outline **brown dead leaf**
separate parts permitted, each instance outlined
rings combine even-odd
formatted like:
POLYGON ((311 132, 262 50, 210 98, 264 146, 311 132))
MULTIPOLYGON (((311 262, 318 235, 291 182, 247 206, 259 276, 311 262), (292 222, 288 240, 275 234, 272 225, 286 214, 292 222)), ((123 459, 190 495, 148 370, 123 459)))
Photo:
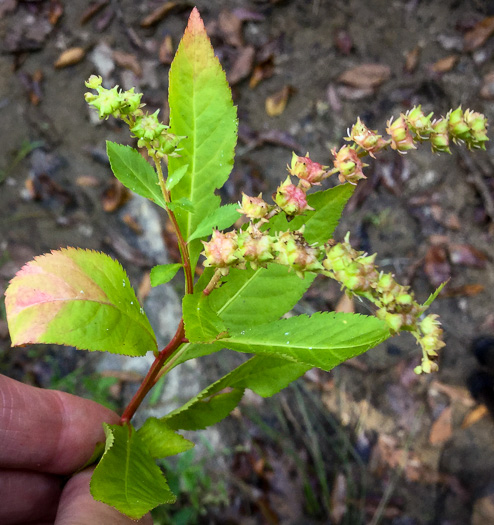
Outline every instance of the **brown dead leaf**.
POLYGON ((230 85, 234 85, 239 82, 245 78, 251 73, 254 59, 255 55, 255 50, 253 46, 247 46, 241 49, 236 57, 232 67, 228 74, 228 81, 230 85))
POLYGON ((146 271, 142 277, 137 289, 137 297, 140 304, 143 304, 149 294, 151 290, 150 275, 150 271, 146 271))
POLYGON ((451 270, 447 255, 446 249, 442 246, 430 246, 425 256, 424 270, 431 284, 436 288, 451 277, 451 270))
POLYGON ((134 54, 122 52, 122 51, 115 50, 113 53, 113 59, 118 66, 129 70, 133 72, 137 77, 141 77, 142 73, 142 69, 138 59, 134 54))
POLYGON ((154 10, 154 11, 147 16, 141 21, 140 26, 144 28, 148 28, 153 26, 157 24, 166 17, 169 13, 171 11, 176 7, 177 3, 172 1, 168 1, 154 10))
POLYGON ((345 71, 338 77, 337 81, 352 87, 361 88, 375 88, 382 84, 390 78, 391 74, 391 69, 385 64, 367 63, 356 66, 345 71))
POLYGON ((60 18, 63 14, 64 10, 63 6, 59 0, 51 0, 49 8, 48 17, 49 21, 52 26, 55 26, 60 18))
POLYGON ((126 202, 130 199, 131 195, 130 191, 119 181, 117 179, 113 179, 104 191, 102 197, 102 206, 104 211, 109 213, 113 212, 122 206, 126 202))
POLYGON ((490 494, 476 500, 473 506, 471 525, 486 525, 489 523, 494 523, 494 494, 490 494))
POLYGON ((226 43, 234 47, 243 47, 242 26, 242 21, 234 12, 226 10, 222 10, 219 15, 218 20, 219 28, 226 43))
POLYGON ((450 71, 454 66, 458 60, 459 56, 454 54, 446 57, 437 61, 433 64, 432 64, 430 68, 432 72, 439 73, 445 73, 450 71))
POLYGON ((469 267, 478 268, 480 269, 485 268, 487 259, 486 254, 469 244, 452 244, 448 246, 451 263, 469 267))
POLYGON ((268 59, 268 60, 262 63, 255 66, 250 79, 249 84, 249 88, 253 89, 263 80, 272 77, 274 73, 274 63, 272 59, 268 59))
POLYGON ((468 52, 473 51, 484 44, 487 40, 494 32, 494 16, 490 16, 485 18, 475 25, 475 27, 464 35, 464 50, 468 52))
POLYGON ((135 233, 138 235, 142 235, 143 231, 142 227, 141 226, 131 214, 127 213, 122 217, 123 222, 135 233))
POLYGON ((468 284, 455 287, 447 287, 444 291, 444 297, 450 297, 467 296, 469 297, 474 296, 484 291, 485 286, 477 283, 475 284, 468 284))
POLYGON ((43 79, 43 75, 42 71, 38 69, 31 76, 28 72, 21 71, 18 75, 28 94, 29 100, 32 105, 36 106, 41 102, 42 94, 41 83, 43 79))
POLYGON ((451 402, 459 402, 465 406, 470 407, 474 405, 474 401, 471 396, 467 388, 450 385, 433 380, 431 383, 429 389, 431 393, 435 390, 448 396, 451 402))
POLYGON ((416 70, 418 63, 421 51, 421 46, 417 46, 407 53, 405 61, 405 71, 408 73, 412 73, 416 70))
POLYGON ((331 520, 335 525, 339 525, 347 511, 347 480, 344 474, 340 472, 336 476, 331 494, 331 520))
POLYGON ((166 35, 163 39, 160 46, 159 51, 159 59, 162 64, 169 65, 172 63, 174 55, 173 48, 173 44, 171 35, 166 35))
POLYGON ((107 5, 109 4, 109 0, 101 0, 103 1, 94 2, 90 3, 86 9, 81 17, 80 22, 81 26, 85 24, 94 16, 107 5))
POLYGON ((468 413, 463 420, 461 426, 462 429, 466 429, 482 419, 490 413, 486 405, 481 404, 468 413))
POLYGON ((434 422, 431 427, 429 435, 429 442, 433 445, 441 444, 448 440, 452 435, 453 432, 452 427, 452 408, 450 405, 443 409, 443 410, 439 416, 434 422))
POLYGON ((337 312, 351 313, 355 313, 355 308, 354 301, 353 297, 350 297, 347 293, 343 293, 343 294, 338 301, 335 307, 334 311, 337 312))
POLYGON ((494 100, 494 70, 484 76, 482 86, 480 90, 480 96, 485 99, 490 100, 494 100))
POLYGON ((270 96, 266 98, 265 103, 265 110, 268 115, 272 117, 281 115, 284 111, 286 107, 289 98, 292 92, 292 88, 286 84, 281 90, 270 96))
POLYGON ((76 184, 80 187, 98 187, 101 183, 101 181, 97 178, 91 175, 83 175, 76 178, 76 184))
POLYGON ((79 63, 85 56, 86 52, 83 47, 73 47, 64 51, 58 58, 54 64, 54 67, 58 69, 65 68, 65 67, 79 63))

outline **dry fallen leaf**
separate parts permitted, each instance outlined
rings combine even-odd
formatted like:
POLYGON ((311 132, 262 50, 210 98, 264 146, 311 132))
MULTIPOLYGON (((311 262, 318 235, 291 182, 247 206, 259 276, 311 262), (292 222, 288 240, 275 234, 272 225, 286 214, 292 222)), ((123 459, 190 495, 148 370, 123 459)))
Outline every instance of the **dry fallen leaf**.
POLYGON ((467 284, 455 287, 447 287, 444 292, 444 296, 446 297, 469 296, 469 297, 474 296, 484 291, 485 287, 486 286, 476 283, 472 284, 467 284))
POLYGON ((115 50, 113 53, 113 59, 118 66, 129 70, 133 72, 137 77, 141 77, 142 73, 142 69, 138 59, 134 54, 122 52, 122 51, 115 50))
POLYGON ((252 73, 249 83, 249 87, 252 89, 256 87, 262 80, 272 77, 274 73, 274 64, 272 59, 268 59, 268 60, 262 63, 256 65, 252 73))
POLYGON ((234 47, 243 47, 242 28, 242 20, 237 17, 235 13, 227 10, 222 10, 218 18, 219 28, 226 43, 234 47))
POLYGON ((142 227, 131 214, 127 213, 122 217, 123 222, 132 230, 132 231, 138 235, 142 235, 143 231, 142 227))
POLYGON ((55 26, 60 18, 63 14, 64 10, 63 6, 59 0, 52 0, 50 3, 48 17, 49 21, 52 26, 55 26))
POLYGON ((350 297, 347 293, 343 293, 343 294, 338 301, 335 307, 334 311, 336 312, 351 313, 355 313, 355 308, 354 301, 353 297, 350 297))
POLYGON ((492 17, 487 17, 482 20, 471 30, 467 32, 464 36, 464 51, 472 51, 483 45, 487 40, 494 32, 494 16, 490 16, 492 17))
POLYGON ((391 71, 389 67, 383 64, 368 63, 366 64, 362 64, 345 71, 337 78, 338 82, 357 88, 374 88, 380 85, 389 79, 391 75, 391 71))
POLYGON ((80 22, 81 26, 85 24, 109 3, 109 0, 101 0, 103 1, 94 2, 90 3, 86 9, 81 17, 80 22))
POLYGON ((480 96, 485 99, 490 100, 494 99, 494 70, 493 72, 488 73, 484 76, 482 86, 480 90, 480 96))
POLYGON ((458 60, 459 56, 454 54, 446 57, 437 61, 433 64, 432 64, 430 68, 432 72, 439 73, 445 73, 450 71, 454 66, 458 60))
POLYGON ((434 422, 431 427, 429 438, 429 442, 433 445, 441 444, 448 440, 452 435, 453 432, 452 427, 452 408, 450 405, 443 409, 443 410, 439 416, 434 422))
POLYGON ((467 414, 463 420, 461 426, 462 429, 466 429, 482 419, 490 413, 486 405, 481 404, 467 414))
POLYGON ((487 259, 486 254, 469 244, 450 244, 448 248, 450 259, 453 264, 482 269, 485 268, 487 259))
POLYGON ((152 26, 157 24, 177 5, 176 2, 168 1, 154 10, 154 11, 147 16, 141 21, 140 26, 144 28, 152 27, 152 26))
POLYGON ((253 46, 247 46, 242 48, 236 58, 231 69, 228 74, 228 81, 231 86, 239 82, 248 76, 251 72, 255 55, 255 50, 253 46))
POLYGON ((166 35, 163 39, 159 49, 159 59, 162 64, 169 65, 171 64, 174 56, 172 39, 171 35, 166 35))
POLYGON ((407 53, 405 61, 405 70, 407 73, 411 73, 415 71, 417 67, 420 55, 421 49, 421 47, 417 45, 417 46, 407 53))
POLYGON ((446 251, 443 246, 430 246, 425 256, 424 270, 431 284, 435 287, 437 287, 450 278, 451 274, 451 270, 446 251))
POLYGON ((83 175, 76 178, 76 185, 82 187, 98 187, 101 183, 101 181, 97 178, 91 175, 83 175))
POLYGON ((284 111, 286 107, 289 97, 292 92, 292 88, 287 85, 282 88, 281 90, 270 96, 266 98, 265 103, 265 110, 268 115, 272 117, 281 115, 284 111))
POLYGON ((146 271, 143 275, 137 289, 137 297, 140 304, 143 304, 145 300, 148 296, 151 291, 150 275, 150 271, 146 271))
POLYGON ((58 69, 62 68, 79 63, 85 56, 86 52, 83 47, 72 47, 63 52, 55 62, 54 67, 58 69))
POLYGON ((114 211, 121 207, 126 202, 131 198, 131 194, 127 188, 116 179, 113 179, 111 183, 107 187, 104 191, 102 197, 102 206, 104 211, 109 213, 114 211))

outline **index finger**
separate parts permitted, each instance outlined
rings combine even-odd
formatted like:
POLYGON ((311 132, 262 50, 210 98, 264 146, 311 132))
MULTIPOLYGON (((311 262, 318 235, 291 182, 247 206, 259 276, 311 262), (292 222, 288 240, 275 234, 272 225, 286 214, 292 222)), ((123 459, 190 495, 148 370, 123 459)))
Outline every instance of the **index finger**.
POLYGON ((82 467, 92 454, 96 443, 105 439, 102 423, 106 422, 114 424, 119 422, 118 414, 92 401, 58 391, 42 389, 25 385, 7 377, 0 375, 0 468, 28 469, 58 474, 69 474, 82 467))

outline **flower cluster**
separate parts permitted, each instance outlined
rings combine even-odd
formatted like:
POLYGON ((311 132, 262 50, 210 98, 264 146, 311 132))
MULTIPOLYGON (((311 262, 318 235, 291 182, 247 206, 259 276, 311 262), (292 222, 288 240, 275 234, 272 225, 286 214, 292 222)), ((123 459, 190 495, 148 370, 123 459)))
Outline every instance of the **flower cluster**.
POLYGON ((134 88, 126 91, 119 90, 117 85, 109 90, 102 86, 102 77, 93 75, 85 82, 88 88, 95 90, 97 94, 89 92, 85 94, 85 99, 88 104, 96 108, 100 119, 106 119, 110 116, 121 119, 128 124, 131 132, 138 140, 138 147, 146 147, 150 155, 160 159, 166 156, 178 156, 177 149, 179 143, 184 137, 176 136, 168 132, 169 127, 160 122, 158 118, 159 110, 152 114, 144 113, 141 108, 145 106, 141 102, 142 94, 134 92, 134 88))

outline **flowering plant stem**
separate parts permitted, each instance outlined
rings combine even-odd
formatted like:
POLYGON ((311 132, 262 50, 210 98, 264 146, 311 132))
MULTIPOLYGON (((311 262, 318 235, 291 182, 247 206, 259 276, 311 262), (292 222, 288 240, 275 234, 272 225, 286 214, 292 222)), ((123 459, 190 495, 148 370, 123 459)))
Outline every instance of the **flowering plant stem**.
POLYGON ((74 248, 56 250, 31 260, 16 274, 6 293, 6 311, 13 346, 37 343, 63 344, 91 351, 104 351, 136 357, 152 351, 155 359, 117 425, 105 425, 106 443, 91 480, 91 495, 136 520, 158 505, 176 500, 155 460, 184 452, 194 445, 177 431, 202 429, 223 420, 238 405, 247 388, 263 397, 272 396, 315 366, 326 371, 402 332, 410 332, 421 349, 415 372, 426 373, 437 371, 444 335, 437 315, 425 313, 442 288, 434 291, 425 303, 419 302, 412 290, 378 268, 375 257, 352 247, 348 233, 340 243, 332 237, 344 208, 359 181, 365 180, 363 157, 375 157, 388 147, 403 155, 427 141, 435 153, 450 153, 450 143, 465 144, 470 150, 485 149, 487 123, 483 114, 458 108, 435 120, 418 106, 387 122, 387 139, 358 120, 345 137, 346 144, 332 151, 329 167, 294 152, 285 179, 279 183, 270 203, 259 196, 242 195, 241 203, 222 205, 216 192, 227 180, 233 166, 238 123, 227 80, 212 48, 199 13, 194 8, 170 70, 169 94, 170 126, 159 121, 158 112, 150 114, 143 109, 142 94, 103 86, 101 77, 91 76, 85 85, 91 90, 84 97, 103 119, 114 117, 126 123, 137 148, 106 142, 112 173, 128 188, 162 208, 172 224, 180 254, 180 263, 155 266, 149 278, 152 287, 168 283, 180 269, 185 273, 182 316, 174 336, 161 352, 149 321, 118 261, 102 253, 74 248), (206 357, 223 349, 249 354, 250 358, 176 409, 158 418, 150 417, 136 430, 131 421, 147 394, 160 378, 189 359, 206 357), (374 315, 327 312, 287 316, 318 275, 334 279, 349 296, 357 295, 370 303, 374 315), (342 184, 323 189, 323 184, 335 174, 342 184), (203 268, 196 271, 201 255, 203 268), (146 150, 149 163, 139 150, 146 150))

